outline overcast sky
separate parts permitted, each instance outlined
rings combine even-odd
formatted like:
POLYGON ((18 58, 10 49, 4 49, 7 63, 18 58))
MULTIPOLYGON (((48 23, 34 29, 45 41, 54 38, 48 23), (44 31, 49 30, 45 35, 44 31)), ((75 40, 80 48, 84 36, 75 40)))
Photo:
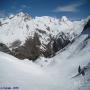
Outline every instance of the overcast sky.
POLYGON ((90 15, 90 0, 0 0, 0 17, 4 17, 7 16, 11 14, 15 14, 22 11, 22 12, 26 12, 30 14, 34 17, 35 16, 50 16, 57 17, 66 16, 70 18, 75 19, 84 18, 90 15))

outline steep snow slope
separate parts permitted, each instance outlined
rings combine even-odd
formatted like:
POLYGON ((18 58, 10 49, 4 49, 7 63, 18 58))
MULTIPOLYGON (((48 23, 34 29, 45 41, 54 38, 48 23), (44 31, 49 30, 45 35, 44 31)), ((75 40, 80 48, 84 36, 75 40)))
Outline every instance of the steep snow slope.
POLYGON ((0 42, 4 43, 5 44, 9 47, 11 43, 15 41, 15 40, 19 40, 23 42, 21 44, 22 46, 28 36, 34 37, 33 36, 36 31, 40 36, 41 34, 40 41, 42 42, 42 46, 43 48, 43 44, 47 44, 49 41, 49 35, 53 36, 51 37, 57 37, 58 39, 58 34, 62 32, 65 34, 68 34, 69 32, 69 39, 72 40, 73 38, 77 38, 75 40, 62 50, 56 53, 58 54, 52 58, 47 58, 41 57, 36 60, 35 63, 32 62, 26 59, 22 61, 19 60, 14 57, 4 53, 0 52, 0 88, 7 87, 19 87, 20 90, 89 90, 90 88, 90 63, 89 65, 90 59, 90 36, 86 35, 88 34, 80 35, 85 25, 89 19, 88 17, 87 19, 80 21, 76 21, 70 22, 72 21, 68 20, 64 15, 61 20, 54 18, 45 16, 43 17, 37 17, 34 19, 33 20, 30 16, 23 13, 20 13, 15 16, 11 16, 8 18, 4 19, 0 19, 1 23, 0 28, 0 42), (78 71, 78 66, 80 65, 83 69, 84 65, 88 67, 85 77, 82 77, 81 75, 75 78, 71 78, 76 75, 78 71), (43 32, 44 32, 44 34, 40 33, 43 32))
POLYGON ((48 59, 44 58, 44 57, 37 60, 36 63, 37 63, 45 68, 48 73, 51 74, 51 75, 53 78, 57 77, 59 81, 59 78, 61 82, 58 83, 63 86, 59 88, 62 90, 89 90, 90 88, 90 33, 87 34, 82 34, 78 37, 75 40, 72 44, 70 44, 66 47, 65 48, 63 51, 59 51, 56 56, 50 59, 48 59), (80 64, 81 68, 86 67, 87 67, 87 69, 85 73, 85 77, 84 77, 81 75, 75 78, 71 78, 76 75, 77 75, 78 71, 78 67, 80 64))
POLYGON ((3 87, 8 86, 12 87, 14 86, 19 87, 20 90, 89 90, 90 88, 90 63, 89 65, 90 59, 90 54, 89 56, 90 50, 90 38, 87 36, 89 35, 82 35, 78 37, 72 44, 67 46, 69 48, 67 48, 62 52, 58 52, 58 54, 54 57, 49 59, 44 57, 40 58, 34 63, 30 61, 26 60, 22 61, 20 61, 12 56, 8 55, 4 53, 0 52, 0 85, 3 87), (86 72, 85 78, 81 76, 81 75, 75 78, 71 78, 77 74, 78 70, 77 70, 79 65, 81 65, 81 67, 88 66, 88 70, 86 72), (86 42, 87 44, 84 43, 86 42), (85 45, 84 47, 82 46, 85 45))

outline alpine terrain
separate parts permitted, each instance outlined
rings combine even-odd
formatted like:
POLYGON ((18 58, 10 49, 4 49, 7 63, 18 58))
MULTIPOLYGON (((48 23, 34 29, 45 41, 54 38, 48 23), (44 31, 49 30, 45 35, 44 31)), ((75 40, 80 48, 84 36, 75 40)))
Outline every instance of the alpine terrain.
POLYGON ((65 16, 63 16, 60 18, 56 18, 48 16, 36 17, 32 18, 29 14, 21 12, 15 15, 11 15, 8 17, 4 18, 0 18, 0 89, 3 90, 6 88, 11 88, 11 90, 14 90, 15 86, 17 90, 90 90, 90 15, 86 18, 79 21, 73 21, 69 19, 65 16), (81 68, 81 72, 78 76, 78 69, 79 65, 81 68), (84 74, 81 74, 83 70, 84 74))

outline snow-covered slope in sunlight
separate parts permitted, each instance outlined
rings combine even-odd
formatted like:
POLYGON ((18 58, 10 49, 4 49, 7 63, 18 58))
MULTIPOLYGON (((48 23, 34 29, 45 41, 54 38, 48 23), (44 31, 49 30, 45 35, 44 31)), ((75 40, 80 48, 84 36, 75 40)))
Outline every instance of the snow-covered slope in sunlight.
POLYGON ((75 41, 71 44, 70 44, 66 47, 62 50, 64 51, 59 51, 55 57, 49 59, 45 58, 41 58, 36 61, 36 63, 37 63, 45 68, 48 73, 51 74, 52 77, 55 78, 57 77, 59 81, 60 78, 61 82, 59 82, 62 87, 62 88, 60 87, 61 90, 89 90, 90 88, 90 36, 86 34, 83 34, 81 35, 75 39, 75 41), (87 67, 87 69, 85 73, 85 76, 84 77, 81 75, 74 78, 73 77, 78 74, 78 68, 80 64, 81 68, 87 67))
POLYGON ((67 46, 65 50, 61 52, 58 52, 56 56, 52 58, 46 58, 42 57, 38 59, 35 63, 32 62, 27 60, 21 61, 15 58, 14 57, 4 53, 0 52, 0 84, 3 86, 11 86, 11 87, 15 86, 19 87, 20 90, 79 90, 89 90, 90 88, 90 63, 89 65, 90 59, 90 37, 87 35, 81 35, 71 44, 67 46), (84 66, 88 66, 88 68, 86 72, 85 73, 85 77, 84 77, 81 75, 75 78, 71 78, 74 76, 78 73, 78 66, 80 65, 82 69, 84 66))
MULTIPOLYGON (((67 44, 64 48, 56 53, 54 57, 48 58, 43 57, 43 56, 38 58, 35 62, 29 61, 28 59, 20 60, 10 55, 0 52, 0 88, 7 87, 17 87, 21 90, 90 90, 90 35, 88 34, 81 34, 90 17, 86 19, 79 21, 71 21, 66 17, 64 16, 60 19, 55 18, 47 16, 37 17, 33 18, 27 14, 22 13, 22 12, 14 16, 12 15, 9 17, 2 19, 0 19, 0 47, 2 51, 3 51, 6 47, 9 52, 9 48, 11 51, 11 42, 15 48, 18 44, 23 46, 17 48, 21 51, 21 53, 17 55, 20 56, 20 55, 24 56, 24 52, 27 58, 27 54, 32 55, 33 49, 30 51, 29 49, 31 48, 30 43, 26 43, 26 47, 24 47, 25 41, 29 36, 31 39, 34 35, 36 31, 40 37, 41 47, 39 48, 44 48, 48 43, 53 41, 52 40, 50 41, 50 37, 55 37, 55 40, 59 41, 58 40, 59 37, 61 41, 58 45, 66 39, 68 39, 73 42, 71 42, 67 44), (80 64, 81 68, 87 67, 87 69, 85 72, 85 76, 80 75, 77 77, 73 78, 78 72, 78 68, 80 64), (30 46, 30 48, 25 48, 29 46, 30 46), (29 52, 25 52, 24 50, 26 50, 29 52), (22 54, 22 49, 23 51, 23 53, 22 54)), ((36 43, 36 47, 40 46, 36 43)), ((34 47, 36 53, 37 48, 34 47)), ((51 52, 52 51, 51 49, 53 48, 50 48, 51 52)), ((20 52, 16 52, 16 54, 20 52)), ((15 50, 18 51, 17 49, 15 50)))
MULTIPOLYGON (((54 54, 58 51, 62 49, 75 39, 76 37, 80 35, 84 28, 84 27, 87 23, 90 18, 90 17, 87 18, 80 21, 73 21, 69 20, 66 16, 62 16, 62 18, 61 19, 48 16, 37 17, 33 18, 29 15, 25 13, 22 12, 15 15, 12 15, 6 18, 0 19, 0 43, 6 45, 6 46, 10 51, 12 55, 20 59, 23 59, 36 60, 39 56, 44 55, 46 57, 50 57, 54 56, 54 54), (52 51, 53 49, 53 53, 52 51), (36 52, 37 50, 37 54, 36 52), (30 43, 31 42, 33 43, 30 43)), ((0 47, 3 48, 1 45, 0 47)))
POLYGON ((7 87, 5 86, 10 87, 19 87, 19 90, 31 90, 29 89, 34 90, 41 88, 40 90, 42 90, 43 86, 46 85, 46 83, 48 88, 49 84, 49 83, 47 85, 48 80, 47 82, 45 79, 46 76, 49 80, 49 78, 45 75, 47 74, 40 68, 41 67, 37 65, 32 62, 29 61, 28 63, 28 60, 26 60, 23 62, 24 61, 19 61, 19 60, 11 56, 0 52, 0 87, 7 87))
POLYGON ((41 39, 41 43, 46 44, 48 43, 48 40, 50 35, 54 37, 56 35, 61 32, 61 31, 65 33, 69 33, 73 39, 74 36, 73 33, 78 34, 82 31, 85 24, 86 24, 85 20, 75 22, 71 22, 67 17, 63 16, 60 21, 60 19, 59 19, 47 16, 46 16, 31 18, 31 16, 27 14, 25 14, 22 12, 20 13, 16 14, 18 15, 8 17, 6 18, 0 19, 1 24, 0 27, 0 42, 2 42, 7 45, 9 45, 16 40, 18 40, 22 41, 22 45, 23 44, 28 36, 33 36, 35 32, 38 32, 41 36, 40 41, 41 39), (40 31, 42 32, 46 32, 45 33, 41 35, 40 31))
MULTIPOLYGON (((27 61, 20 61, 11 56, 7 55, 3 53, 0 53, 0 74, 1 72, 0 77, 0 85, 3 87, 11 87, 11 88, 15 87, 19 87, 20 90, 60 90, 60 89, 67 90, 67 87, 66 89, 64 89, 63 85, 66 83, 64 82, 63 81, 64 78, 62 78, 59 71, 58 74, 54 68, 53 67, 53 71, 49 71, 41 67, 31 62, 27 63, 27 61), (55 74, 56 72, 56 74, 53 78, 53 74, 50 72, 53 72, 55 74)), ((68 88, 73 87, 71 85, 68 88)), ((57 72, 58 70, 60 68, 57 68, 57 72)))

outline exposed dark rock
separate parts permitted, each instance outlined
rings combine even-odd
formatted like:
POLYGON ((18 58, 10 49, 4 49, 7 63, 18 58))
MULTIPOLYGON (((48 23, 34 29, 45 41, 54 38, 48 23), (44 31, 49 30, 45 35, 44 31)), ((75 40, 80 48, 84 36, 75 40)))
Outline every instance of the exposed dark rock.
POLYGON ((85 30, 90 27, 90 18, 89 20, 85 26, 84 29, 85 30))
POLYGON ((49 31, 50 31, 50 27, 45 28, 49 31))
POLYGON ((13 42, 9 48, 14 48, 20 46, 21 42, 20 40, 17 40, 13 42))
POLYGON ((54 56, 55 52, 53 50, 53 40, 51 40, 46 46, 45 44, 46 50, 45 51, 41 51, 41 52, 45 57, 49 57, 49 58, 53 56, 54 56))
POLYGON ((62 32, 59 34, 58 34, 56 38, 50 36, 50 41, 46 46, 45 44, 46 50, 41 52, 41 54, 42 52, 44 56, 47 57, 53 57, 57 51, 61 50, 62 49, 66 46, 71 42, 68 37, 69 36, 67 36, 62 32))
POLYGON ((29 26, 27 24, 26 26, 27 30, 29 30, 29 26))
POLYGON ((38 29, 37 27, 36 29, 39 33, 46 34, 46 31, 38 29))
POLYGON ((27 57, 27 59, 35 61, 39 56, 43 54, 45 57, 49 57, 49 58, 54 56, 56 52, 63 48, 70 42, 67 36, 63 33, 60 33, 59 36, 58 34, 56 38, 54 38, 50 36, 50 41, 49 39, 50 42, 46 45, 45 46, 46 50, 44 51, 40 49, 41 42, 40 42, 38 33, 35 33, 33 38, 30 37, 26 39, 25 44, 21 46, 20 43, 21 45, 21 41, 19 40, 14 41, 11 45, 10 48, 12 48, 12 51, 8 50, 10 49, 5 45, 6 44, 0 43, 0 51, 10 54, 20 59, 26 59, 27 57))
POLYGON ((20 59, 26 59, 26 58, 34 61, 35 60, 40 56, 40 48, 41 42, 40 44, 39 38, 37 33, 36 32, 33 38, 28 38, 23 46, 21 46, 15 49, 13 49, 13 51, 16 57, 20 59))
POLYGON ((2 26, 1 20, 0 22, 0 26, 2 26))
POLYGON ((4 23, 0 22, 0 26, 7 24, 8 24, 8 22, 4 23))
POLYGON ((88 35, 88 37, 84 40, 86 41, 90 39, 90 35, 88 35))
MULTIPOLYGON (((19 46, 19 47, 13 49, 12 52, 14 53, 15 57, 19 58, 20 59, 26 59, 26 58, 30 60, 34 60, 33 61, 37 59, 39 56, 43 54, 45 57, 49 57, 49 58, 54 56, 56 52, 60 50, 61 49, 63 49, 67 44, 68 46, 68 44, 70 41, 68 37, 68 35, 67 37, 64 33, 60 33, 59 36, 58 34, 56 38, 54 38, 50 36, 50 39, 48 44, 46 45, 45 46, 46 50, 44 50, 44 51, 40 49, 41 42, 40 42, 38 33, 35 33, 33 38, 30 37, 26 40, 24 45, 23 46, 19 46)), ((12 45, 13 47, 16 43, 16 46, 19 42, 20 41, 15 41, 12 45)))
POLYGON ((14 55, 12 53, 6 45, 2 43, 0 43, 0 51, 3 52, 10 54, 14 55))
POLYGON ((70 43, 70 41, 68 37, 69 36, 66 36, 63 32, 59 34, 54 40, 53 47, 53 51, 56 52, 63 48, 70 43))

